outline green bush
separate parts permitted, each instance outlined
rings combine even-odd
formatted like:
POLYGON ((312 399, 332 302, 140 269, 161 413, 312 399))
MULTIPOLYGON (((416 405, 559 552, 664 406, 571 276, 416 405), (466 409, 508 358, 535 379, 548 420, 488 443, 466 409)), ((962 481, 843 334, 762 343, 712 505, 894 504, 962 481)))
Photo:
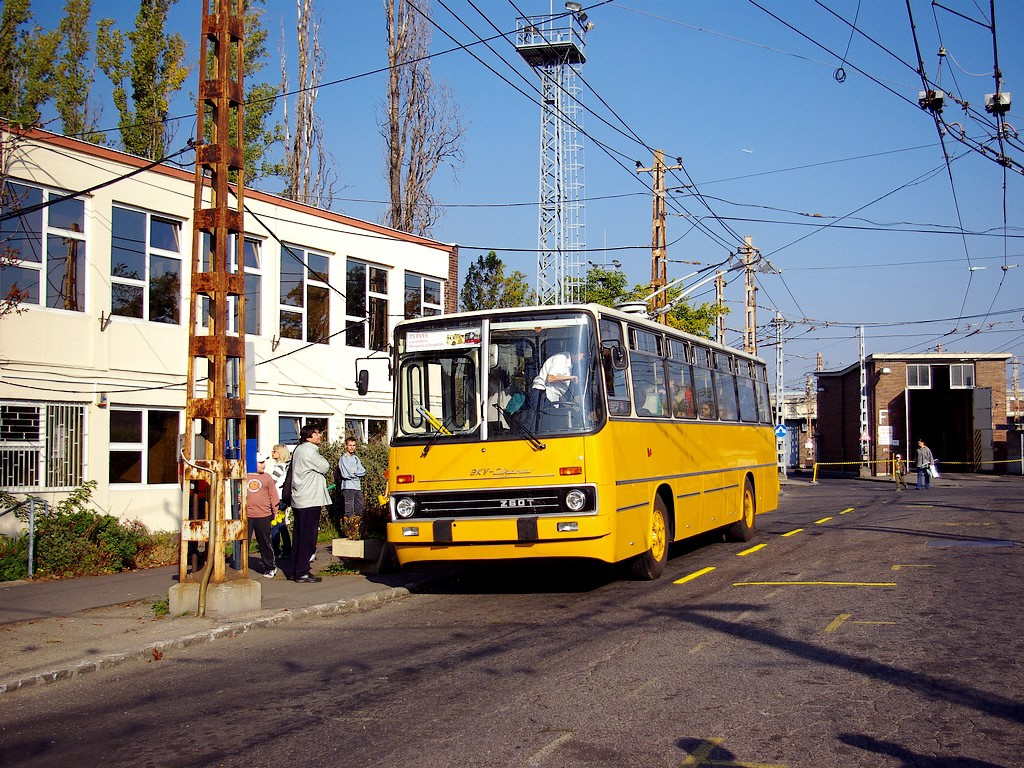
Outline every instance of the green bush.
MULTIPOLYGON (((98 513, 91 508, 91 497, 96 485, 96 481, 89 481, 70 493, 58 503, 47 507, 37 506, 35 525, 35 574, 59 578, 117 572, 135 566, 136 557, 150 545, 150 537, 144 526, 136 521, 123 522, 113 516, 98 513)), ((28 522, 29 511, 23 507, 15 513, 19 519, 28 522)))
POLYGON ((0 535, 0 581, 11 581, 24 579, 28 577, 28 534, 26 532, 14 538, 0 535))

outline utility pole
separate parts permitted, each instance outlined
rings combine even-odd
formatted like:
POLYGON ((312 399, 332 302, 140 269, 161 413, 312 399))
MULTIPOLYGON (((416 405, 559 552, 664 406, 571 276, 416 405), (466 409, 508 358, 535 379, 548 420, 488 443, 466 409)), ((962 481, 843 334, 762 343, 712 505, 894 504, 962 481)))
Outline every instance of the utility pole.
MULTIPOLYGON (((682 158, 678 156, 676 165, 665 166, 663 150, 657 149, 654 152, 654 164, 650 167, 644 168, 637 161, 637 173, 648 172, 653 173, 652 240, 652 266, 651 291, 655 293, 667 285, 666 242, 665 171, 682 169, 682 158)), ((650 311, 661 323, 667 323, 667 312, 657 312, 666 306, 668 299, 665 291, 659 291, 652 300, 650 311)))
POLYGON ((868 399, 865 354, 864 326, 859 326, 859 373, 860 395, 859 409, 860 413, 860 432, 861 476, 870 476, 871 471, 869 451, 870 447, 870 440, 868 420, 868 399))
MULTIPOLYGON (((775 419, 776 427, 784 425, 784 385, 783 366, 784 362, 782 337, 783 317, 781 312, 777 311, 775 319, 776 331, 776 347, 777 351, 776 360, 776 412, 775 419)), ((786 459, 784 451, 784 437, 777 434, 777 456, 778 470, 780 478, 786 478, 786 459)))
POLYGON ((242 545, 248 540, 242 483, 245 477, 244 282, 244 237, 243 82, 244 48, 243 0, 204 0, 202 12, 194 201, 194 229, 192 254, 185 434, 182 449, 184 462, 181 547, 178 584, 170 590, 171 613, 194 608, 201 617, 206 613, 208 593, 213 611, 228 614, 260 608, 260 584, 247 579, 247 558, 242 545), (200 303, 204 299, 209 303, 207 330, 196 332, 200 303), (234 573, 229 574, 225 561, 225 544, 235 542, 234 573), (195 490, 208 483, 208 500, 204 503, 195 490), (229 249, 234 246, 237 271, 230 271, 229 249), (200 551, 205 551, 205 562, 197 572, 200 551), (209 237, 209 248, 204 247, 203 236, 209 237), (189 555, 195 556, 189 573, 189 555), (232 206, 231 183, 235 185, 232 206))
MULTIPOLYGON (((715 284, 716 296, 716 305, 721 308, 724 304, 724 290, 725 286, 724 273, 720 270, 716 272, 715 284)), ((718 311, 716 318, 716 339, 719 344, 725 345, 725 319, 724 312, 718 311)))
POLYGON ((754 274, 754 265, 759 257, 759 252, 752 245, 752 236, 745 236, 743 245, 740 249, 744 265, 745 283, 745 316, 744 351, 753 354, 757 354, 756 333, 756 288, 754 274))

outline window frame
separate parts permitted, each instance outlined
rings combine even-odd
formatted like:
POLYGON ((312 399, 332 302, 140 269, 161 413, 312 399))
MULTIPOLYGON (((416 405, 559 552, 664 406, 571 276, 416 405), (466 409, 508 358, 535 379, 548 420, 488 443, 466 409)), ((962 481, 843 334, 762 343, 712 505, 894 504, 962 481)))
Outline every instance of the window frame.
MULTIPOLYGON (((245 322, 245 336, 261 336, 262 326, 263 262, 264 256, 263 247, 265 240, 257 236, 244 234, 243 259, 248 262, 248 251, 246 247, 249 243, 254 244, 255 266, 244 265, 244 282, 246 315, 245 322), (250 291, 250 277, 256 278, 256 291, 250 291), (254 320, 255 328, 251 331, 248 324, 251 316, 254 320)), ((237 299, 229 295, 228 326, 227 333, 237 334, 238 324, 237 299)), ((197 318, 197 329, 208 330, 209 298, 201 295, 201 304, 197 318)), ((202 271, 206 271, 207 267, 206 259, 210 250, 210 235, 203 231, 200 236, 200 266, 202 271)), ((228 249, 229 259, 228 272, 237 273, 237 254, 234 241, 235 235, 229 237, 228 249)))
POLYGON ((15 492, 64 491, 79 487, 84 481, 84 458, 86 454, 86 407, 83 403, 3 400, 0 404, 0 487, 15 492), (12 409, 36 410, 35 437, 17 436, 9 429, 10 415, 5 421, 4 414, 12 409), (15 483, 14 472, 19 471, 19 467, 13 467, 14 462, 24 466, 25 477, 31 476, 33 483, 15 483), (34 458, 31 470, 28 465, 17 461, 17 454, 34 458), (66 437, 59 434, 59 430, 68 430, 66 437), (59 462, 66 465, 62 470, 59 462))
POLYGON ((975 363, 959 363, 949 365, 950 389, 974 389, 976 380, 975 363), (960 371, 959 383, 954 383, 954 371, 960 371), (971 382, 965 383, 965 375, 962 375, 968 371, 970 372, 969 378, 971 382))
POLYGON ((120 319, 159 323, 165 325, 181 325, 183 321, 184 256, 182 246, 183 220, 174 216, 145 209, 116 201, 111 207, 111 258, 109 275, 111 288, 111 316, 120 319), (144 264, 144 275, 140 278, 113 275, 115 263, 114 253, 117 234, 115 230, 115 214, 118 210, 142 216, 144 220, 144 241, 141 252, 144 264), (177 264, 177 301, 174 307, 174 321, 153 318, 153 280, 163 276, 154 276, 154 259, 163 259, 177 264), (142 301, 139 316, 119 312, 114 300, 114 292, 117 286, 141 290, 142 301), (153 226, 156 221, 171 225, 176 236, 177 251, 154 245, 153 226))
MULTIPOLYGON (((27 206, 42 205, 40 209, 10 219, 12 231, 5 226, 0 234, 0 245, 19 252, 19 257, 10 263, 0 265, 0 274, 7 273, 7 279, 0 278, 3 296, 15 287, 28 292, 17 300, 19 304, 58 311, 85 312, 88 293, 86 286, 88 259, 87 239, 88 213, 85 198, 75 197, 60 200, 66 193, 37 184, 7 179, 2 190, 5 203, 0 209, 14 213, 16 208, 11 204, 16 193, 10 188, 19 187, 29 193, 37 192, 40 200, 27 206), (51 274, 61 257, 51 254, 51 240, 59 240, 70 246, 72 241, 78 248, 73 257, 77 275, 73 302, 74 306, 51 306, 51 274), (55 212, 76 204, 81 207, 79 213, 81 232, 56 225, 50 222, 55 212), (36 246, 29 258, 21 258, 22 249, 4 245, 11 238, 17 238, 20 232, 36 246), (20 286, 16 274, 18 270, 31 274, 35 279, 34 291, 20 286)), ((53 301, 67 303, 67 299, 60 290, 52 293, 53 301)), ((66 271, 62 271, 60 285, 66 277, 66 271)), ((24 207, 19 200, 18 208, 24 207)))
POLYGON ((300 433, 303 426, 311 423, 316 425, 322 432, 326 441, 329 434, 329 426, 330 418, 325 415, 290 413, 279 413, 278 418, 278 435, 277 444, 285 445, 292 449, 300 443, 300 433), (294 442, 290 442, 291 432, 287 433, 282 429, 284 420, 292 420, 294 429, 294 442))
MULTIPOLYGON (((159 414, 166 416, 170 414, 176 414, 177 425, 172 431, 174 442, 174 447, 169 455, 176 457, 179 437, 183 432, 183 423, 184 413, 181 409, 162 407, 134 406, 114 406, 110 408, 111 417, 109 446, 108 481, 112 490, 128 487, 168 487, 177 484, 177 460, 167 461, 166 455, 161 462, 159 456, 154 457, 155 448, 162 447, 166 454, 166 445, 161 446, 153 443, 152 426, 152 416, 159 414), (113 417, 114 413, 138 413, 140 417, 140 432, 138 440, 114 440, 113 427, 113 417), (139 452, 139 480, 116 480, 113 473, 115 468, 113 459, 115 452, 126 453, 139 452), (152 480, 153 466, 160 466, 165 474, 161 480, 152 480)), ((164 440, 168 439, 166 435, 160 435, 164 440)))
POLYGON ((333 254, 292 243, 282 243, 279 262, 280 268, 278 287, 278 336, 283 339, 291 339, 308 343, 329 344, 331 336, 330 325, 330 262, 333 254), (286 275, 299 274, 302 287, 301 304, 289 304, 281 299, 286 275), (312 333, 316 329, 310 319, 313 302, 314 293, 322 296, 323 305, 323 315, 317 317, 323 321, 322 333, 312 333), (286 328, 283 316, 287 313, 299 316, 298 336, 285 332, 286 328), (285 266, 293 264, 298 260, 298 270, 288 270, 285 266), (323 260, 322 269, 320 264, 311 265, 311 260, 323 260))
POLYGON ((906 363, 906 389, 931 389, 931 364, 920 364, 906 363), (922 384, 920 375, 922 370, 927 371, 926 382, 922 384), (911 383, 911 373, 913 370, 915 374, 916 383, 911 383))
POLYGON ((437 278, 417 273, 405 271, 403 302, 404 318, 409 319, 443 314, 444 288, 444 282, 437 278), (428 281, 437 284, 438 300, 435 304, 426 300, 426 285, 428 281), (416 291, 416 304, 415 311, 411 312, 410 303, 413 289, 416 291), (417 285, 409 284, 412 280, 417 281, 417 285))
POLYGON ((345 344, 349 347, 374 351, 382 351, 386 349, 390 340, 389 303, 388 284, 391 278, 391 271, 388 267, 361 259, 349 256, 345 261, 346 287, 345 318, 345 344), (363 269, 361 290, 356 290, 353 285, 353 272, 359 268, 363 269), (362 315, 356 313, 361 310, 355 303, 361 293, 363 298, 362 315), (375 278, 383 278, 383 290, 375 286, 375 278))

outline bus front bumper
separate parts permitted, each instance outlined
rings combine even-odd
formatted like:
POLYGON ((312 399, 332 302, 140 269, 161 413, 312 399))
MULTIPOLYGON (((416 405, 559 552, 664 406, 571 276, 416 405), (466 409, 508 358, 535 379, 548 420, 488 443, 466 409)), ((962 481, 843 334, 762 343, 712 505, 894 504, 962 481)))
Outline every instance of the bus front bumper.
POLYGON ((389 522, 387 528, 388 541, 393 545, 401 566, 411 562, 576 557, 591 558, 613 563, 610 526, 602 515, 585 516, 532 516, 513 518, 409 520, 389 522))

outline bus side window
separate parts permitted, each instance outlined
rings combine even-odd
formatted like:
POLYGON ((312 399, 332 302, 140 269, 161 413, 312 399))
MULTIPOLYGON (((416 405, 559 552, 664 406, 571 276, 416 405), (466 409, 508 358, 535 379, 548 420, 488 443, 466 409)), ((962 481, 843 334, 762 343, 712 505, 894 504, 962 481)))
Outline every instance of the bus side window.
POLYGON ((613 345, 623 346, 622 330, 619 323, 609 318, 601 318, 600 325, 601 347, 605 386, 607 391, 609 410, 609 415, 629 415, 630 409, 626 371, 614 367, 612 360, 612 351, 609 347, 613 345))
POLYGON ((697 348, 693 367, 694 389, 696 396, 698 415, 700 419, 707 420, 717 419, 717 409, 715 405, 715 396, 711 370, 709 368, 709 349, 697 348))
POLYGON ((696 405, 691 378, 691 365, 672 361, 668 363, 670 387, 670 396, 672 407, 672 414, 677 418, 696 418, 696 405))

